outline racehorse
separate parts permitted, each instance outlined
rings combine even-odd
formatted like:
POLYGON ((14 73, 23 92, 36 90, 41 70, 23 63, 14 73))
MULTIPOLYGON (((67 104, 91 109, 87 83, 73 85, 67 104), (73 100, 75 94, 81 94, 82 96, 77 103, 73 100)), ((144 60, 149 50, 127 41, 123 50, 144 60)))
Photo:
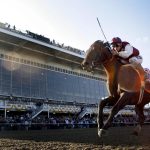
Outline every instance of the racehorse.
POLYGON ((126 64, 126 65, 120 61, 117 56, 113 55, 111 50, 108 46, 108 43, 104 43, 103 41, 98 40, 93 43, 88 50, 87 49, 86 55, 81 65, 84 69, 88 71, 92 71, 93 69, 99 65, 103 66, 106 72, 107 78, 107 85, 109 93, 110 96, 100 101, 98 109, 98 114, 97 118, 98 126, 98 133, 99 137, 103 137, 101 136, 106 133, 107 130, 111 125, 113 118, 118 112, 120 110, 124 108, 124 106, 129 105, 135 105, 135 109, 136 113, 138 116, 138 124, 133 133, 137 136, 141 130, 142 125, 144 122, 144 114, 143 110, 145 105, 146 104, 150 102, 150 83, 146 82, 145 90, 144 93, 142 101, 138 104, 140 93, 141 83, 139 74, 132 64, 126 64), (104 125, 103 120, 103 110, 106 105, 111 106, 112 106, 112 108, 107 120, 104 125))

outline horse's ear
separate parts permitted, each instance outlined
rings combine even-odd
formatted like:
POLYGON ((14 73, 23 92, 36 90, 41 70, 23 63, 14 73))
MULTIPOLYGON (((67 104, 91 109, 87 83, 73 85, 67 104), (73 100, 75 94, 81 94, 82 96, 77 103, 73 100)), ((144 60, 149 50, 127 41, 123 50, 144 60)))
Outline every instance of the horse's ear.
POLYGON ((94 42, 98 43, 103 43, 103 41, 101 40, 98 40, 94 42))

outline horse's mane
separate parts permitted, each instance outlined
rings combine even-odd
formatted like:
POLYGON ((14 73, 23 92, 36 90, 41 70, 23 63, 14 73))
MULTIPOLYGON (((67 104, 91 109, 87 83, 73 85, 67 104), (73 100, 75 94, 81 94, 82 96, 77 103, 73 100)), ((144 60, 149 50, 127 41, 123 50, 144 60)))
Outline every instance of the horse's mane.
POLYGON ((107 42, 105 42, 101 40, 98 40, 93 43, 95 44, 100 44, 104 46, 104 47, 108 46, 109 43, 107 42))
MULTIPOLYGON (((93 43, 94 44, 99 44, 104 47, 110 51, 111 51, 110 48, 111 50, 110 44, 107 42, 105 42, 101 40, 98 40, 93 43)), ((124 65, 121 61, 118 56, 113 56, 113 55, 112 53, 113 60, 114 58, 117 62, 118 63, 121 65, 124 65)))
POLYGON ((100 40, 96 40, 98 41, 93 42, 95 43, 99 42, 97 43, 102 43, 103 45, 104 41, 100 40))

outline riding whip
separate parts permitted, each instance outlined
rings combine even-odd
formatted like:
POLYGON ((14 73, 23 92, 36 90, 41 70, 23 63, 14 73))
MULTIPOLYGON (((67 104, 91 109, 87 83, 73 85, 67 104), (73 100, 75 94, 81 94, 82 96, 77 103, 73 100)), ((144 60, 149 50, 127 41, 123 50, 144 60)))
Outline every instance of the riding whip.
POLYGON ((111 47, 105 35, 100 23, 98 18, 97 16, 97 21, 103 35, 105 39, 108 44, 107 44, 110 51, 111 51, 111 47))
POLYGON ((98 18, 97 16, 97 20, 100 28, 104 37, 106 41, 107 43, 108 41, 105 35, 100 23, 98 18))

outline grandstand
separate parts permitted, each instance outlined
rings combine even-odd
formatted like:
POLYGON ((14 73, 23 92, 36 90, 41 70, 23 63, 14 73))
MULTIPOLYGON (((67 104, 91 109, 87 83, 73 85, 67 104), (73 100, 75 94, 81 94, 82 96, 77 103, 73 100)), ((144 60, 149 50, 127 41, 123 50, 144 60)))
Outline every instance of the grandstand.
POLYGON ((8 111, 30 111, 32 114, 32 119, 34 118, 42 112, 57 113, 67 113, 78 114, 82 117, 87 113, 93 114, 97 108, 97 105, 102 97, 106 97, 108 94, 105 81, 106 81, 105 74, 102 67, 96 69, 93 74, 86 72, 81 68, 80 64, 84 57, 84 51, 73 48, 69 46, 64 46, 64 44, 60 44, 55 41, 43 36, 29 31, 23 32, 16 29, 16 27, 12 27, 8 24, 0 23, 0 111, 4 113, 6 119, 8 111))

